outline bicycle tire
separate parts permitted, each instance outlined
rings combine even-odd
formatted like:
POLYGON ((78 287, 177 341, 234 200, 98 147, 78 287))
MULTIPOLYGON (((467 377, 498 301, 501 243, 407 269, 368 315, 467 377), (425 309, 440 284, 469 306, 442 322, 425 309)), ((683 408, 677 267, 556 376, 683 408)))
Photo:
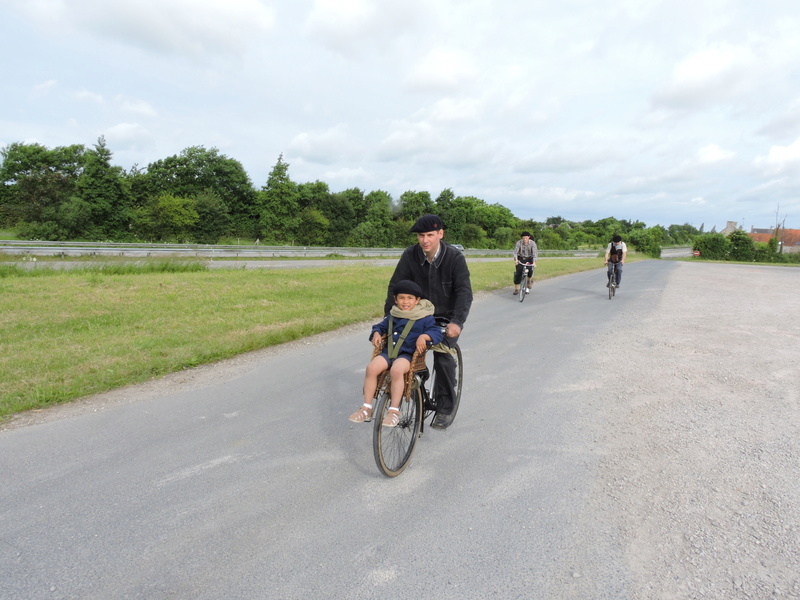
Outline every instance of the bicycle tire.
MULTIPOLYGON (((463 382, 463 355, 460 347, 457 343, 453 348, 454 352, 454 358, 456 363, 455 372, 455 396, 451 413, 452 417, 451 423, 455 419, 458 409, 462 392, 463 382)), ((436 411, 435 384, 436 376, 435 369, 431 369, 432 373, 429 384, 430 396, 432 400, 432 406, 430 410, 425 410, 425 418, 436 411)))
POLYGON ((611 277, 609 277, 608 286, 608 299, 611 300, 614 293, 613 288, 612 278, 614 277, 613 272, 612 273, 611 277))
POLYGON ((519 301, 522 303, 526 295, 527 272, 527 268, 523 268, 522 273, 520 280, 519 301))
POLYGON ((387 382, 378 395, 373 415, 373 451, 376 464, 381 473, 388 477, 396 477, 406 468, 413 454, 422 427, 422 391, 417 388, 412 391, 411 398, 402 400, 399 408, 401 413, 399 424, 395 428, 383 427, 382 423, 390 406, 389 386, 387 382))

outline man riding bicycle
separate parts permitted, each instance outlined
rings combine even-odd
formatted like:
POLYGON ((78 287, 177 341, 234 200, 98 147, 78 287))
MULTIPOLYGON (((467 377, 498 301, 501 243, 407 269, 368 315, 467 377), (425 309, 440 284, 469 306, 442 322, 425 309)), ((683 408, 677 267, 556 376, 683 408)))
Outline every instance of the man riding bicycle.
POLYGON ((525 283, 526 293, 530 293, 530 288, 533 276, 533 269, 536 265, 536 261, 538 257, 538 248, 530 233, 524 230, 521 235, 521 239, 517 241, 513 253, 516 269, 513 280, 515 287, 514 295, 518 295, 520 291, 520 287, 523 277, 523 272, 527 263, 533 265, 528 272, 528 276, 525 283))
POLYGON ((607 272, 608 282, 606 287, 609 287, 612 275, 616 270, 615 279, 616 287, 620 286, 623 265, 627 255, 627 247, 620 235, 615 235, 607 247, 605 255, 605 264, 608 268, 607 272))
MULTIPOLYGON (((431 301, 435 308, 434 317, 445 317, 449 321, 442 344, 451 348, 457 344, 459 336, 469 313, 473 298, 469 271, 463 254, 443 240, 445 226, 437 215, 428 214, 419 218, 410 230, 417 235, 418 243, 405 249, 390 281, 384 312, 388 314, 395 302, 392 290, 395 283, 402 280, 410 280, 420 286, 424 297, 431 301)), ((455 396, 455 383, 456 363, 452 356, 445 352, 434 352, 434 370, 436 374, 436 389, 434 393, 437 400, 437 413, 430 426, 437 429, 446 429, 453 421, 452 409, 455 396)))

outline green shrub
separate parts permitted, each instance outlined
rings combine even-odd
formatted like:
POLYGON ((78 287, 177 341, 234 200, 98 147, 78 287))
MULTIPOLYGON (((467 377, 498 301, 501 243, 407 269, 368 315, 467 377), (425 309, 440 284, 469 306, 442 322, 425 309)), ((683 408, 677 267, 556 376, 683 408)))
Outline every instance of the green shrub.
POLYGON ((729 254, 728 242, 724 235, 717 233, 708 233, 696 237, 693 246, 693 251, 700 251, 700 258, 711 260, 728 260, 729 254))
POLYGON ((729 235, 727 241, 730 249, 729 254, 729 259, 736 261, 751 261, 755 260, 755 249, 754 240, 745 232, 741 230, 736 230, 729 235))

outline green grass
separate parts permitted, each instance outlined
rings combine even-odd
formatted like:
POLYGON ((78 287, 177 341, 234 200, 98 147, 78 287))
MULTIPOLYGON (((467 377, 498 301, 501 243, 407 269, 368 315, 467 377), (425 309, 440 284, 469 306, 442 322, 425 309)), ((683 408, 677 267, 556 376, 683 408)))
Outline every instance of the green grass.
MULTIPOLYGON (((106 264, 95 267, 63 271, 40 266, 30 270, 9 263, 0 267, 0 419, 16 412, 45 407, 203 364, 381 316, 387 283, 394 268, 373 266, 284 269, 204 269, 203 264, 155 261, 139 264, 106 264)), ((511 285, 512 260, 470 263, 474 291, 490 290, 511 285)), ((547 258, 540 260, 535 277, 540 279, 602 267, 602 261, 594 258, 576 259, 547 258)))

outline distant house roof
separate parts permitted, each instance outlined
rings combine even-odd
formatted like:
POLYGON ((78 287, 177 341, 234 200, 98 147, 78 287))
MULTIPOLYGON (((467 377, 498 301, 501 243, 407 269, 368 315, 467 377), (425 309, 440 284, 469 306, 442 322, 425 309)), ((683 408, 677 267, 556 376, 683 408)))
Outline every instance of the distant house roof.
MULTIPOLYGON (((785 247, 796 246, 800 247, 800 230, 796 229, 783 229, 779 231, 779 241, 782 241, 785 247)), ((749 234, 752 239, 757 242, 768 242, 773 235, 774 230, 770 229, 767 234, 761 232, 765 230, 754 230, 757 232, 752 232, 749 234)))

